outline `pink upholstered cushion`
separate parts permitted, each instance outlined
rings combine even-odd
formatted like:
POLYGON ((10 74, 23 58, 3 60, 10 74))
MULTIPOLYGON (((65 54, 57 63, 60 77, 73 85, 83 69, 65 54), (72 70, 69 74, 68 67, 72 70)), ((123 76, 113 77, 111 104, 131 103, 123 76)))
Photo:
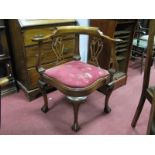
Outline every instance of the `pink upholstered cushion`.
POLYGON ((86 87, 93 83, 94 82, 98 79, 105 76, 109 75, 109 73, 108 71, 92 65, 84 63, 80 61, 72 61, 46 70, 44 74, 50 77, 54 78, 67 86, 74 88, 81 88, 86 87))

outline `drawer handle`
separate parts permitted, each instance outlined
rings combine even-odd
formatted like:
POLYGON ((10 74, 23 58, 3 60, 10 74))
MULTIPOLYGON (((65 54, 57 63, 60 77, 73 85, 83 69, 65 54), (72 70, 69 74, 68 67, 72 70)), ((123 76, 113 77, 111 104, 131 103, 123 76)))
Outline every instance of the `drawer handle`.
POLYGON ((43 40, 44 36, 43 34, 37 34, 32 37, 32 41, 38 41, 36 42, 43 40))
POLYGON ((38 38, 39 37, 40 38, 44 36, 43 34, 36 34, 32 37, 38 38))
POLYGON ((37 34, 32 37, 34 38, 41 38, 45 36, 42 34, 37 34))

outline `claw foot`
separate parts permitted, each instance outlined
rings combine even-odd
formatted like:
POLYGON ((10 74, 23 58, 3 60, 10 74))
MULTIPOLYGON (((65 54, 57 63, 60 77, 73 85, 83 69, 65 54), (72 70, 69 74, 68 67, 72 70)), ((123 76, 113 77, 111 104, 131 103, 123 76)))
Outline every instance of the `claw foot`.
POLYGON ((47 106, 43 106, 41 109, 42 112, 47 113, 49 109, 47 106))
POLYGON ((72 127, 72 130, 76 132, 80 129, 80 127, 78 123, 74 123, 72 127))
POLYGON ((111 108, 108 106, 104 108, 104 113, 110 113, 111 112, 111 108))

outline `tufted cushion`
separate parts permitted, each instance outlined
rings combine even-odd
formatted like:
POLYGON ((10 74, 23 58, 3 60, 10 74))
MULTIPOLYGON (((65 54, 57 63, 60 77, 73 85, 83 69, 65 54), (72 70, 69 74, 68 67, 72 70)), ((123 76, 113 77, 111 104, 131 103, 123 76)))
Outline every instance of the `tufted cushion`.
POLYGON ((74 88, 82 88, 86 87, 90 85, 98 79, 102 77, 105 77, 109 75, 109 73, 108 71, 92 65, 84 63, 85 62, 77 61, 71 61, 64 64, 51 68, 46 70, 44 74, 49 77, 50 77, 54 78, 62 83, 67 86, 74 88))

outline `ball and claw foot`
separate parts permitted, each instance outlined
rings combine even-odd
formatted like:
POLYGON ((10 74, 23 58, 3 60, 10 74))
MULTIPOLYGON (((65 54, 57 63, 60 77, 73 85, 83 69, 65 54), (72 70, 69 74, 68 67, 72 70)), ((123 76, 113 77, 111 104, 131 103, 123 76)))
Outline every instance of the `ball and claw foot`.
POLYGON ((41 109, 42 112, 47 113, 49 110, 50 109, 46 106, 43 106, 41 109))
POLYGON ((80 127, 78 123, 74 123, 72 126, 72 130, 76 132, 79 131, 80 127))
POLYGON ((108 106, 104 108, 104 113, 110 113, 111 112, 111 108, 108 106))

